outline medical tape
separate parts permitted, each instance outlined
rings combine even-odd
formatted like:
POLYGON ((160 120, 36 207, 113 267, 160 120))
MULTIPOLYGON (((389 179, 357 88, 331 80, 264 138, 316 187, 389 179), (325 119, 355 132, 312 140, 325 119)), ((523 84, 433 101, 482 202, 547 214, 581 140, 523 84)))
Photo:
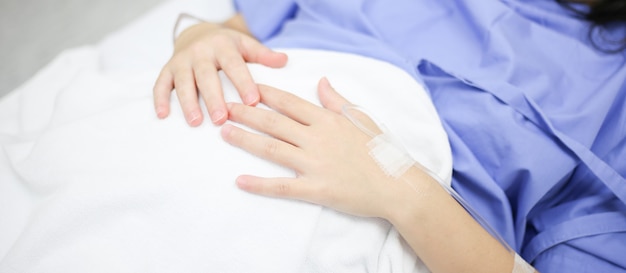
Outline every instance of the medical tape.
POLYGON ((384 133, 378 135, 370 140, 367 144, 369 150, 369 154, 383 171, 387 175, 397 179, 401 177, 407 170, 416 163, 403 147, 399 146, 388 133, 384 133))
POLYGON ((514 262, 514 266, 512 272, 513 273, 534 273, 535 269, 530 265, 520 256, 516 253, 515 252, 514 262))
POLYGON ((406 171, 416 163, 412 158, 393 136, 390 134, 382 124, 378 122, 361 107, 347 104, 342 107, 342 113, 347 118, 362 131, 372 138, 367 144, 369 150, 369 154, 385 174, 396 179, 401 177, 406 171), (357 111, 367 116, 367 118, 371 120, 382 133, 374 133, 374 131, 366 127, 362 121, 357 119, 350 111, 357 111))

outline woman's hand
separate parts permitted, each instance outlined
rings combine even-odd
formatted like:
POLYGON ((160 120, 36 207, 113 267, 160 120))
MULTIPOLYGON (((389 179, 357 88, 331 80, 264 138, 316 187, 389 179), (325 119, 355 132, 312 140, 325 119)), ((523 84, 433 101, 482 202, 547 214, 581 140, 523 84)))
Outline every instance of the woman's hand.
MULTIPOLYGON (((298 199, 318 204, 358 216, 380 217, 389 220, 432 272, 512 272, 514 256, 511 252, 477 223, 436 181, 418 168, 411 168, 399 179, 392 178, 384 173, 369 155, 366 144, 372 138, 360 130, 345 117, 339 114, 342 106, 348 102, 333 90, 323 78, 318 87, 319 96, 324 108, 320 108, 289 93, 266 86, 260 86, 261 101, 278 112, 237 104, 229 104, 230 119, 267 134, 268 136, 251 133, 229 124, 222 126, 222 137, 229 143, 264 158, 293 169, 297 172, 297 178, 263 178, 246 175, 238 177, 236 181, 240 188, 252 193, 275 197, 298 199)), ((365 115, 355 117, 368 128, 375 128, 365 115)))
MULTIPOLYGON (((297 174, 297 178, 263 178, 246 175, 239 176, 236 181, 240 188, 249 192, 268 196, 303 200, 329 207, 348 213, 361 216, 371 216, 387 218, 398 199, 398 191, 407 191, 407 185, 385 175, 374 160, 369 156, 366 144, 372 139, 339 113, 342 106, 349 102, 333 90, 326 79, 321 79, 318 88, 320 99, 325 108, 321 108, 286 92, 267 86, 260 86, 261 101, 278 112, 237 104, 229 104, 231 120, 270 135, 271 137, 255 134, 227 124, 222 128, 222 137, 229 143, 261 157, 295 170, 297 174)), ((371 120, 359 118, 365 123, 371 120)))
POLYGON ((175 88, 186 119, 190 126, 199 126, 204 118, 199 105, 198 92, 202 95, 212 122, 216 124, 222 124, 227 120, 228 114, 218 73, 221 68, 236 87, 244 103, 248 105, 254 105, 260 100, 259 91, 246 66, 246 62, 252 62, 275 68, 281 67, 286 64, 287 58, 285 54, 275 52, 266 47, 247 34, 247 28, 241 16, 237 15, 223 24, 201 23, 187 29, 176 39, 174 54, 162 70, 154 85, 154 96, 155 110, 159 118, 164 118, 168 116, 170 111, 170 92, 175 88))

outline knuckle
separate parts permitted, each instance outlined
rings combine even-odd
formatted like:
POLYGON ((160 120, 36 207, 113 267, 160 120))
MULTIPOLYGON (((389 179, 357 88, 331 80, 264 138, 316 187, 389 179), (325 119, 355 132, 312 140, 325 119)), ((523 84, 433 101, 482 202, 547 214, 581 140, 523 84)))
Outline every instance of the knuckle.
POLYGON ((175 77, 175 79, 182 74, 183 74, 190 70, 191 66, 187 62, 183 61, 181 57, 178 57, 176 61, 173 61, 169 64, 168 68, 171 74, 171 75, 175 77))
POLYGON ((264 145, 263 150, 264 155, 270 157, 274 156, 277 152, 278 148, 277 142, 273 140, 269 139, 271 140, 266 141, 264 145))
POLYGON ((205 44, 198 42, 190 45, 189 44, 188 51, 194 56, 201 56, 207 54, 209 51, 209 46, 208 48, 205 44))
POLYGON ((214 67, 208 61, 204 60, 202 60, 197 63, 194 69, 196 72, 197 73, 204 75, 205 74, 211 73, 214 69, 214 67))
POLYGON ((284 196, 289 195, 291 191, 291 185, 285 182, 279 182, 281 183, 277 183, 273 188, 273 194, 279 196, 284 196))
POLYGON ((174 85, 177 90, 177 92, 195 92, 196 90, 195 83, 192 77, 192 79, 187 79, 187 77, 180 76, 176 76, 174 80, 174 85))
POLYGON ((181 82, 175 84, 175 88, 178 95, 181 100, 194 99, 197 97, 197 91, 195 85, 192 84, 188 82, 181 82))
POLYGON ((275 128, 278 122, 278 115, 271 113, 267 113, 269 114, 264 115, 263 121, 262 121, 264 129, 265 128, 275 128))
POLYGON ((176 52, 171 58, 167 64, 168 69, 173 73, 178 73, 185 70, 189 67, 190 63, 190 62, 194 57, 194 56, 193 52, 185 51, 183 52, 176 52))
POLYGON ((209 43, 216 47, 219 47, 232 46, 232 39, 227 31, 223 30, 217 30, 207 39, 209 39, 209 43))
POLYGON ((220 59, 219 64, 220 62, 220 67, 224 70, 233 70, 240 69, 244 66, 244 62, 243 61, 240 57, 232 56, 224 56, 220 59))
POLYGON ((279 109, 283 109, 287 106, 295 104, 297 99, 296 97, 288 93, 282 93, 278 96, 277 97, 276 101, 276 105, 279 109))

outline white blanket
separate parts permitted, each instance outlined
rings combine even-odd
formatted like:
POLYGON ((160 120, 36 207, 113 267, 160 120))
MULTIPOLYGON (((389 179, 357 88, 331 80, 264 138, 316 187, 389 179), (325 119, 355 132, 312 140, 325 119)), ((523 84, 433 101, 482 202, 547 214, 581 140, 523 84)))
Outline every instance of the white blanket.
MULTIPOLYGON (((207 122, 198 128, 188 128, 174 95, 172 116, 165 120, 158 120, 152 110, 152 85, 160 67, 170 54, 171 25, 178 12, 205 5, 197 1, 167 3, 96 46, 67 50, 26 84, 0 100, 0 272, 372 272, 428 272, 388 222, 377 219, 356 218, 306 203, 255 196, 238 190, 233 182, 237 175, 245 173, 266 176, 291 176, 291 171, 257 158, 227 144, 219 137, 219 128, 207 122), (146 45, 159 39, 165 44, 152 53, 131 48, 122 50, 123 45, 146 45), (163 26, 155 32, 150 30, 155 25, 163 26)), ((348 54, 305 50, 287 50, 290 60, 286 68, 277 70, 250 65, 255 81, 285 89, 317 103, 316 82, 325 75, 343 96, 373 112, 405 145, 413 157, 447 180, 451 174, 451 158, 447 140, 434 109, 422 87, 404 72, 386 63, 348 54)), ((223 77, 227 101, 239 101, 234 88, 223 77)), ((224 7, 217 17, 230 12, 224 7)))

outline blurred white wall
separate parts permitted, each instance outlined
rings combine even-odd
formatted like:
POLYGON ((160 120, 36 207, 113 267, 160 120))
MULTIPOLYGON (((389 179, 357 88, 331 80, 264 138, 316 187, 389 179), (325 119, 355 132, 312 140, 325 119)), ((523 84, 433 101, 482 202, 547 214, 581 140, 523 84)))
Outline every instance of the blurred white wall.
POLYGON ((141 15, 165 0, 7 0, 0 0, 0 97, 11 91, 28 79, 63 50, 69 48, 97 42, 107 34, 117 29, 141 15))

